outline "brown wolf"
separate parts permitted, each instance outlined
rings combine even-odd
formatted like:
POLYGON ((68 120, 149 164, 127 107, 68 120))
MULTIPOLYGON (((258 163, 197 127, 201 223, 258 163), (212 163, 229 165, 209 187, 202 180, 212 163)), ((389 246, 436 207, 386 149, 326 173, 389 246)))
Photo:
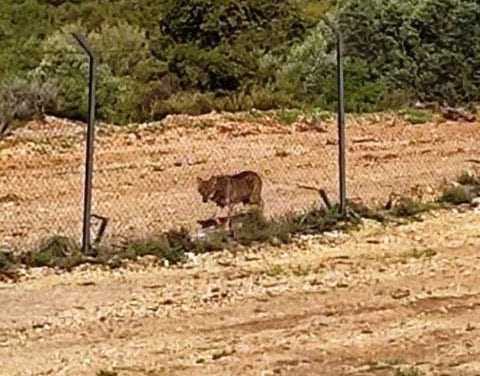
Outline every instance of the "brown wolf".
POLYGON ((229 227, 230 225, 231 213, 233 206, 240 203, 244 204, 255 205, 263 212, 263 201, 261 196, 262 186, 262 181, 260 176, 256 173, 252 171, 244 171, 234 175, 222 175, 214 176, 207 180, 203 180, 197 177, 198 187, 198 191, 201 195, 204 202, 212 201, 221 208, 228 207, 229 227))

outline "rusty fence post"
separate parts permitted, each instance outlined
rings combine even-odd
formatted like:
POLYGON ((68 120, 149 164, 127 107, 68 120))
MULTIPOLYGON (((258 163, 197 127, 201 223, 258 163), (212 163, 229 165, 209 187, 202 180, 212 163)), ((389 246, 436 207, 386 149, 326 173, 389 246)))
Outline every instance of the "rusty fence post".
POLYGON ((85 38, 82 35, 73 33, 73 36, 88 56, 89 60, 89 82, 88 119, 85 168, 84 193, 83 229, 82 238, 82 252, 87 255, 92 254, 91 241, 91 224, 92 200, 92 191, 93 169, 94 152, 95 130, 95 92, 96 60, 93 52, 85 38))
POLYGON ((340 203, 340 211, 342 216, 347 216, 347 198, 346 175, 346 141, 345 118, 345 105, 343 59, 343 37, 338 27, 335 31, 337 42, 337 76, 338 98, 338 132, 339 154, 339 181, 340 203))

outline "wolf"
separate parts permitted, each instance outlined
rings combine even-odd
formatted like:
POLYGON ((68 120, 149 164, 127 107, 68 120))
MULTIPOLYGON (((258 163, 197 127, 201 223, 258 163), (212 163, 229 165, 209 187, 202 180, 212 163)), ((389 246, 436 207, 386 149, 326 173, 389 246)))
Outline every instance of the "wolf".
POLYGON ((221 208, 228 207, 228 222, 229 228, 231 223, 231 214, 233 207, 237 204, 241 203, 245 205, 255 205, 263 212, 264 203, 261 196, 262 192, 262 179, 256 172, 250 171, 244 171, 234 175, 219 175, 213 176, 209 179, 203 180, 197 177, 198 191, 202 197, 204 203, 211 201, 221 208))

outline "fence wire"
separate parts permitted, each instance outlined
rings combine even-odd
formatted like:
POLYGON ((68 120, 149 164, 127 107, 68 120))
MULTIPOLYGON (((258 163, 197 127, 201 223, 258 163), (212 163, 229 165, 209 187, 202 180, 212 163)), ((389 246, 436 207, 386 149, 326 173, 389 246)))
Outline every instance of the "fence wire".
MULTIPOLYGON (((256 171, 263 179, 263 195, 266 216, 279 216, 309 208, 318 203, 318 193, 299 186, 322 187, 335 199, 338 184, 336 174, 337 149, 334 142, 335 127, 326 132, 314 125, 281 125, 271 120, 233 119, 213 114, 198 117, 174 116, 161 123, 123 128, 100 124, 97 133, 93 190, 93 213, 110 219, 105 241, 111 244, 151 236, 172 228, 185 227, 193 229, 199 226, 196 221, 227 214, 212 203, 203 203, 197 189, 197 177, 205 179, 214 175, 231 174, 246 170, 256 171)), ((1 225, 4 246, 19 248, 33 246, 52 234, 68 236, 80 240, 81 228, 85 126, 49 118, 45 124, 35 122, 1 141, 8 153, 2 155, 0 196, 4 213, 1 225)))
MULTIPOLYGON (((337 127, 335 119, 308 121, 300 119, 292 124, 282 124, 272 115, 246 113, 240 114, 212 114, 200 116, 169 116, 161 122, 120 127, 98 123, 94 162, 93 193, 93 213, 109 220, 104 243, 113 245, 154 235, 173 228, 198 229, 198 221, 221 215, 222 211, 212 203, 203 203, 197 188, 197 179, 249 170, 257 172, 263 179, 263 196, 266 216, 276 217, 310 208, 320 202, 316 189, 323 188, 332 201, 337 201, 339 188, 337 127)), ((44 121, 33 121, 0 140, 0 249, 27 250, 36 247, 45 239, 58 235, 81 240, 86 124, 48 118, 44 121)), ((442 184, 453 181, 461 172, 476 167, 471 161, 479 158, 475 142, 478 137, 478 123, 451 122, 436 118, 427 124, 411 125, 396 114, 347 116, 347 198, 374 206, 385 204, 393 194, 431 200, 442 184)), ((100 224, 94 221, 92 239, 100 224)))
POLYGON ((405 196, 425 201, 435 200, 446 184, 451 184, 464 172, 477 172, 476 164, 472 163, 478 156, 478 150, 474 144, 479 133, 478 124, 445 121, 439 115, 434 121, 424 124, 412 125, 393 113, 381 116, 375 115, 362 117, 351 121, 348 131, 349 150, 347 154, 348 160, 348 172, 349 198, 354 201, 360 201, 371 206, 382 206, 393 197, 405 196))
POLYGON ((214 175, 233 174, 247 170, 256 171, 263 179, 263 197, 267 216, 280 216, 290 212, 312 206, 318 199, 318 194, 312 191, 305 191, 297 186, 302 183, 313 185, 327 183, 334 193, 336 168, 333 148, 325 153, 318 153, 316 145, 324 136, 319 133, 291 133, 276 126, 272 127, 244 122, 233 122, 216 115, 206 115, 198 118, 182 117, 173 117, 172 121, 157 127, 133 130, 115 136, 117 147, 112 147, 110 140, 100 138, 96 156, 96 170, 94 184, 94 212, 112 219, 108 237, 113 241, 123 238, 128 239, 146 237, 165 229, 183 227, 194 229, 198 221, 227 214, 212 203, 203 203, 197 188, 197 178, 205 179, 214 175))
MULTIPOLYGON (((114 244, 150 236, 177 227, 198 228, 198 221, 225 214, 212 203, 203 203, 197 189, 197 176, 204 179, 213 175, 232 174, 245 170, 258 172, 264 183, 263 194, 266 215, 274 217, 307 209, 319 204, 318 192, 300 187, 324 188, 333 202, 338 199, 338 147, 336 139, 336 125, 334 120, 320 124, 304 124, 282 125, 270 118, 254 118, 248 115, 230 115, 210 114, 198 117, 172 116, 159 123, 122 127, 98 124, 93 189, 93 213, 110 219, 104 242, 114 244)), ((0 247, 21 250, 36 247, 41 241, 54 235, 64 235, 80 241, 81 235, 85 125, 47 117, 47 122, 33 122, 0 141, 0 247)), ((392 193, 431 199, 444 182, 453 180, 460 172, 473 168, 471 161, 478 157, 475 142, 479 132, 476 125, 450 122, 413 125, 399 121, 393 114, 380 117, 351 117, 347 123, 348 179, 347 191, 349 199, 373 205, 385 204, 392 193)), ((94 222, 93 230, 98 231, 98 224, 94 222)))
POLYGON ((43 124, 37 123, 16 131, 11 135, 0 141, 0 247, 28 249, 55 234, 73 237, 77 237, 81 230, 81 214, 82 172, 84 164, 82 151, 84 126, 58 121, 53 128, 50 123, 43 124))

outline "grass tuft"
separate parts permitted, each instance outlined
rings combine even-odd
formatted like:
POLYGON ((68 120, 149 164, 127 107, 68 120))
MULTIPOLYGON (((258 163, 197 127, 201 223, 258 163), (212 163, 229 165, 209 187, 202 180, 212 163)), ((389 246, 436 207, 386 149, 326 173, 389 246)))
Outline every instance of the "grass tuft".
POLYGON ((101 370, 96 373, 96 376, 118 376, 118 373, 114 371, 102 370, 101 370))
POLYGON ((82 256, 79 245, 76 242, 69 238, 61 236, 54 236, 42 242, 39 249, 22 255, 22 263, 34 267, 42 267, 46 266, 51 267, 58 267, 64 269, 70 269, 82 263, 82 256))
MULTIPOLYGON (((146 239, 131 242, 121 249, 105 247, 96 249, 96 256, 88 257, 82 254, 79 245, 74 241, 66 237, 56 236, 44 241, 37 250, 22 254, 17 257, 6 252, 0 252, 0 272, 6 272, 21 264, 30 267, 55 267, 68 270, 82 263, 100 264, 112 268, 121 267, 127 260, 134 260, 144 256, 152 256, 171 265, 185 263, 188 259, 188 254, 200 254, 226 250, 239 246, 250 246, 257 243, 266 243, 274 246, 291 243, 297 235, 320 234, 333 230, 348 231, 357 227, 363 217, 383 223, 393 222, 398 223, 396 219, 403 218, 416 220, 420 214, 439 207, 441 202, 448 202, 454 204, 462 204, 470 201, 480 193, 480 179, 470 174, 463 174, 458 179, 459 183, 466 184, 444 190, 442 195, 435 203, 426 203, 412 198, 404 197, 389 202, 388 208, 371 208, 361 203, 349 202, 348 206, 351 214, 344 219, 340 214, 338 206, 328 209, 321 207, 314 207, 299 213, 292 213, 279 218, 266 218, 261 211, 255 210, 237 215, 232 220, 232 231, 229 232, 222 228, 214 229, 198 237, 193 237, 187 229, 171 230, 146 239)), ((428 250, 415 250, 405 256, 419 258, 435 256, 434 251, 428 250)), ((280 270, 272 270, 273 275, 280 270)))
POLYGON ((413 125, 422 124, 428 123, 433 121, 433 114, 431 111, 425 110, 409 109, 404 110, 400 111, 400 115, 402 115, 404 119, 404 120, 413 125))
POLYGON ((446 203, 456 205, 471 203, 473 199, 480 196, 480 177, 476 175, 469 172, 463 172, 456 180, 458 184, 453 186, 448 186, 444 188, 442 194, 439 198, 438 201, 442 203, 446 203))
POLYGON ((417 368, 411 367, 410 368, 398 369, 396 370, 395 375, 396 376, 422 376, 425 374, 417 368))
POLYGON ((445 189, 439 199, 439 202, 452 204, 457 205, 465 204, 470 202, 472 198, 471 194, 462 186, 456 186, 450 187, 445 189))
POLYGON ((464 172, 458 176, 457 181, 459 184, 464 185, 479 186, 480 188, 480 177, 469 171, 464 172))
POLYGON ((410 218, 415 217, 434 208, 434 205, 430 203, 425 203, 415 199, 407 197, 401 197, 397 202, 390 211, 390 215, 400 218, 410 218))

